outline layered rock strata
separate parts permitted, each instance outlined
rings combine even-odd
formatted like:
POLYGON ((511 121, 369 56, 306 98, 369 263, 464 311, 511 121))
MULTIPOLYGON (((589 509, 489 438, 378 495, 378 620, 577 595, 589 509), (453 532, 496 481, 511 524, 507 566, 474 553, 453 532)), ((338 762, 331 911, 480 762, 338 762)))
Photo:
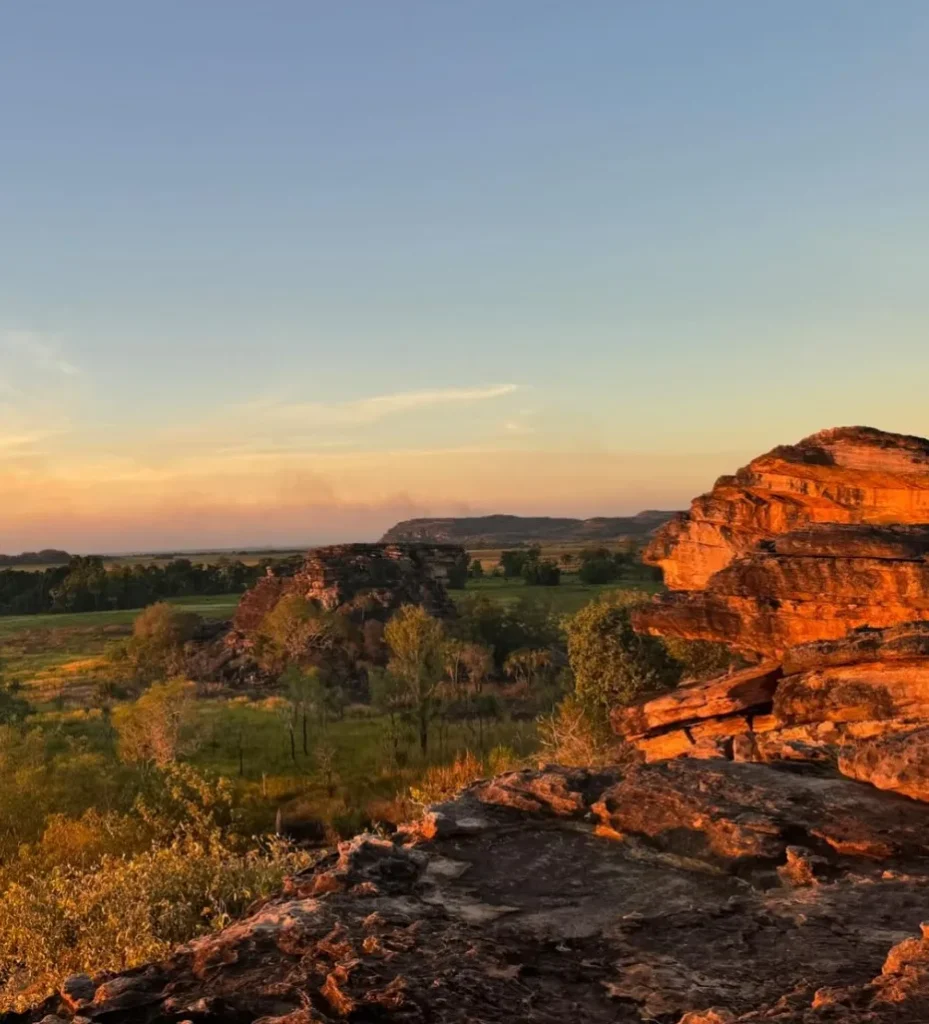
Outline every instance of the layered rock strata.
POLYGON ((809 760, 837 762, 844 773, 913 796, 929 796, 929 623, 918 622, 886 629, 860 629, 837 641, 816 642, 788 650, 782 661, 773 661, 704 683, 687 685, 636 706, 615 709, 611 717, 614 730, 637 748, 648 761, 681 756, 701 758, 725 757, 748 761, 809 760))
POLYGON ((781 446, 753 460, 734 475, 721 477, 710 492, 695 499, 690 509, 661 528, 646 550, 646 560, 662 568, 667 587, 677 590, 701 590, 713 576, 739 556, 756 548, 760 542, 820 524, 901 524, 929 522, 929 440, 885 432, 865 427, 849 427, 822 431, 794 445, 781 446))
POLYGON ((929 525, 891 526, 827 526, 814 527, 761 542, 754 550, 738 556, 709 579, 703 591, 670 592, 635 614, 635 626, 643 632, 726 643, 743 651, 777 656, 792 646, 816 640, 837 640, 860 626, 888 626, 908 621, 929 620, 929 525))
POLYGON ((238 923, 180 948, 171 958, 114 976, 74 977, 43 1005, 24 1015, 5 1015, 4 1024, 58 1020, 160 1024, 311 1024, 315 1022, 472 1022, 720 1024, 824 1024, 905 1024, 929 1016, 929 807, 838 777, 819 778, 764 765, 678 761, 597 772, 557 769, 509 774, 477 784, 452 803, 435 807, 393 841, 367 834, 345 844, 238 923))
MULTIPOLYGON (((832 762, 848 775, 913 796, 929 792, 921 776, 927 757, 926 733, 929 728, 929 523, 913 521, 929 515, 925 501, 929 442, 861 427, 819 433, 796 446, 776 449, 737 473, 738 488, 725 480, 714 489, 712 501, 697 499, 688 519, 665 536, 659 554, 673 584, 685 583, 701 588, 668 593, 634 614, 636 628, 655 634, 720 642, 760 658, 760 664, 739 674, 688 687, 612 714, 614 728, 650 760, 679 756, 757 761, 816 760, 832 762), (708 575, 694 545, 711 520, 720 528, 716 539, 729 537, 723 522, 747 523, 743 513, 749 490, 755 510, 792 507, 791 517, 760 512, 725 551, 725 565, 708 575), (711 505, 714 516, 700 518, 711 505)), ((722 542, 709 547, 720 555, 722 542)))

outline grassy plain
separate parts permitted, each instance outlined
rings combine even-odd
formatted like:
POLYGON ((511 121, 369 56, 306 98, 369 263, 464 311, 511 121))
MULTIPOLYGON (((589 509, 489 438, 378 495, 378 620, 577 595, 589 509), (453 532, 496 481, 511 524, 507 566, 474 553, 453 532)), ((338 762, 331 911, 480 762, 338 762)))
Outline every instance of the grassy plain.
MULTIPOLYGON (((306 753, 298 736, 295 758, 291 753, 287 703, 280 696, 253 698, 229 695, 202 699, 197 704, 199 747, 190 759, 195 766, 231 778, 254 816, 256 827, 268 827, 278 807, 287 818, 344 822, 346 832, 357 828, 364 816, 402 817, 404 797, 431 765, 445 764, 468 750, 486 759, 494 748, 506 748, 519 757, 530 755, 536 744, 534 721, 508 713, 477 728, 474 723, 450 722, 435 730, 429 755, 422 757, 411 737, 405 737, 399 764, 387 747, 385 719, 370 708, 357 705, 323 731, 311 729, 306 753)), ((106 676, 106 648, 128 638, 137 610, 0 617, 0 641, 4 679, 18 684, 37 712, 29 721, 44 731, 71 737, 102 756, 115 757, 114 735, 101 711, 100 680, 106 676)), ((582 585, 575 574, 565 573, 558 587, 526 586, 523 581, 490 576, 470 581, 466 590, 452 592, 458 602, 478 594, 505 605, 522 600, 534 601, 555 615, 568 614, 616 587, 658 589, 654 582, 631 579, 608 585, 582 585)), ((234 613, 239 594, 175 598, 172 602, 210 619, 226 619, 234 613)))

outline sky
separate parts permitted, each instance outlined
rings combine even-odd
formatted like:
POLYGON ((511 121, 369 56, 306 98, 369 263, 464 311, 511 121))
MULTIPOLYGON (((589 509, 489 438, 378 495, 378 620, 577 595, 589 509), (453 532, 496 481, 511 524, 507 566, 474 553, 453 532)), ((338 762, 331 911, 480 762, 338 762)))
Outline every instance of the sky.
POLYGON ((923 0, 649 0, 340 0, 138 0, 32 0, 0 8, 0 551, 52 546, 103 552, 316 543, 375 538, 400 517, 505 513, 594 516, 679 507, 758 453, 833 425, 861 424, 929 436, 929 66, 929 5, 923 0))

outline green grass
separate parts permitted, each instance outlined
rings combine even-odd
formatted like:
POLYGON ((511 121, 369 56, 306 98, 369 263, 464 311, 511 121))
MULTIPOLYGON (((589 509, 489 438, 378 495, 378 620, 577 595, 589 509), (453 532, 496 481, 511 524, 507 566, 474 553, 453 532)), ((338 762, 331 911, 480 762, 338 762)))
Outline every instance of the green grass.
MULTIPOLYGON (((110 644, 130 635, 132 623, 140 610, 130 610, 0 617, 0 655, 5 679, 26 686, 36 701, 45 702, 62 693, 72 700, 83 700, 93 686, 101 658, 110 644)), ((232 616, 240 598, 238 594, 170 598, 169 603, 194 611, 208 619, 225 619, 232 616)))
MULTIPOLYGON (((140 609, 71 613, 49 613, 0 617, 0 642, 23 632, 46 629, 100 629, 111 626, 131 625, 140 609)), ((166 599, 168 603, 192 610, 208 619, 222 619, 231 617, 241 597, 240 593, 219 595, 199 595, 166 599)))
POLYGON ((606 584, 585 584, 580 582, 576 574, 564 573, 560 584, 554 587, 528 586, 521 579, 486 576, 477 580, 469 580, 465 591, 452 591, 455 599, 460 601, 471 595, 480 594, 504 603, 512 603, 522 599, 528 599, 543 604, 556 614, 567 614, 575 612, 588 603, 612 591, 627 589, 643 590, 648 593, 657 593, 663 589, 660 583, 648 580, 626 579, 606 584))
POLYGON ((430 738, 430 748, 423 758, 411 733, 405 737, 403 764, 392 764, 385 741, 386 717, 372 713, 349 714, 322 729, 311 723, 307 754, 303 753, 301 730, 296 732, 296 759, 292 758, 285 703, 279 700, 253 701, 242 699, 201 701, 198 709, 201 746, 190 759, 195 766, 235 780, 241 791, 263 799, 266 806, 281 805, 293 818, 331 818, 335 812, 368 808, 374 801, 389 801, 406 792, 429 766, 448 763, 465 750, 486 754, 496 747, 507 747, 523 757, 536 747, 535 722, 508 718, 485 723, 481 745, 476 727, 456 722, 441 730, 434 724, 430 738), (330 795, 318 754, 331 749, 335 793, 330 795), (242 748, 241 775, 239 753, 240 743, 242 748))

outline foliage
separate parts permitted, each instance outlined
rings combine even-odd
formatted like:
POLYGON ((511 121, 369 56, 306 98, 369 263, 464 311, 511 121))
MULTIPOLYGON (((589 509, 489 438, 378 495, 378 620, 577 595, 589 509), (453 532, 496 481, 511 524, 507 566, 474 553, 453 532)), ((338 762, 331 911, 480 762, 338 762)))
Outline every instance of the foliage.
POLYGON ((492 651, 496 668, 501 669, 508 655, 521 648, 559 647, 562 637, 561 628, 556 618, 539 602, 523 598, 507 604, 492 600, 487 594, 477 594, 459 601, 459 616, 450 626, 457 637, 479 644, 492 651))
POLYGON ((556 707, 552 713, 539 719, 538 727, 543 760, 569 766, 600 766, 616 762, 616 741, 610 730, 606 716, 592 711, 584 701, 572 694, 564 698, 556 707))
POLYGON ((184 666, 184 645, 192 639, 202 621, 197 614, 180 609, 163 602, 157 602, 144 609, 136 618, 133 624, 133 633, 125 652, 132 668, 133 675, 138 682, 146 683, 176 675, 182 671, 184 666))
POLYGON ((707 641, 685 640, 678 638, 666 637, 663 641, 670 656, 681 665, 682 678, 697 680, 705 680, 724 673, 733 666, 740 663, 739 658, 724 644, 707 641))
POLYGON ((175 679, 167 682, 154 684, 135 702, 118 706, 113 713, 113 723, 118 735, 120 756, 124 761, 134 763, 151 763, 163 767, 176 760, 179 755, 192 752, 196 745, 196 738, 193 732, 195 685, 182 679, 175 679))
POLYGON ((22 688, 18 683, 9 683, 0 679, 0 725, 7 725, 21 722, 32 713, 32 705, 21 696, 22 688))
POLYGON ((256 653, 261 664, 270 671, 282 672, 290 662, 305 665, 323 660, 334 652, 351 628, 348 618, 325 610, 317 603, 306 599, 297 594, 286 594, 265 616, 258 630, 256 653))
POLYGON ((527 561, 538 560, 542 549, 538 545, 523 549, 504 550, 500 553, 499 564, 504 576, 508 578, 521 576, 527 561))
POLYGON ((0 1001, 9 1008, 40 999, 72 972, 122 971, 141 962, 167 955, 175 945, 226 924, 253 901, 277 889, 285 875, 308 865, 310 858, 278 839, 263 838, 247 846, 223 824, 221 812, 228 809, 229 798, 220 784, 211 784, 189 770, 171 770, 157 779, 162 799, 127 816, 89 814, 79 822, 51 821, 38 849, 28 851, 32 864, 45 864, 45 871, 22 870, 0 896, 0 1001), (101 827, 109 838, 101 843, 82 841, 81 858, 54 855, 64 841, 100 834, 101 827), (118 843, 137 843, 146 830, 153 838, 148 848, 127 850, 118 843))
POLYGON ((469 573, 470 566, 467 552, 463 550, 456 557, 453 564, 449 570, 447 577, 447 588, 459 590, 465 588, 469 573))
POLYGON ((471 561, 469 568, 469 576, 473 579, 481 579, 484 575, 484 571, 483 566, 480 560, 475 558, 475 559, 471 561))
POLYGON ((507 658, 504 664, 504 671, 508 677, 519 683, 524 684, 528 692, 533 690, 537 681, 550 675, 554 666, 554 662, 551 651, 546 649, 534 649, 524 648, 511 653, 507 658))
POLYGON ((423 807, 451 799, 467 786, 481 778, 497 774, 520 766, 522 762, 510 748, 500 746, 493 749, 486 759, 479 758, 469 750, 458 754, 452 762, 433 766, 426 771, 416 786, 411 787, 410 794, 413 801, 423 807))
POLYGON ((385 627, 384 638, 390 650, 389 675, 402 685, 404 698, 417 720, 420 747, 423 754, 427 750, 429 724, 433 715, 437 689, 442 677, 445 635, 442 623, 420 606, 404 605, 394 615, 385 627))
POLYGON ((592 711, 604 715, 614 706, 627 703, 641 695, 673 685, 679 680, 680 668, 669 656, 663 644, 657 639, 636 633, 632 628, 627 598, 608 597, 589 604, 565 621, 568 657, 574 677, 575 692, 580 701, 592 711))
POLYGON ((0 569, 0 615, 35 614, 45 612, 65 613, 138 608, 165 598, 204 594, 240 593, 253 584, 264 570, 262 566, 247 566, 240 561, 221 559, 212 565, 194 564, 188 559, 175 559, 163 565, 143 564, 106 566, 98 556, 73 556, 68 563, 39 571, 0 569))
POLYGON ((524 564, 521 574, 527 585, 544 586, 556 586, 560 583, 561 571, 556 562, 546 559, 535 558, 527 560, 524 564))

